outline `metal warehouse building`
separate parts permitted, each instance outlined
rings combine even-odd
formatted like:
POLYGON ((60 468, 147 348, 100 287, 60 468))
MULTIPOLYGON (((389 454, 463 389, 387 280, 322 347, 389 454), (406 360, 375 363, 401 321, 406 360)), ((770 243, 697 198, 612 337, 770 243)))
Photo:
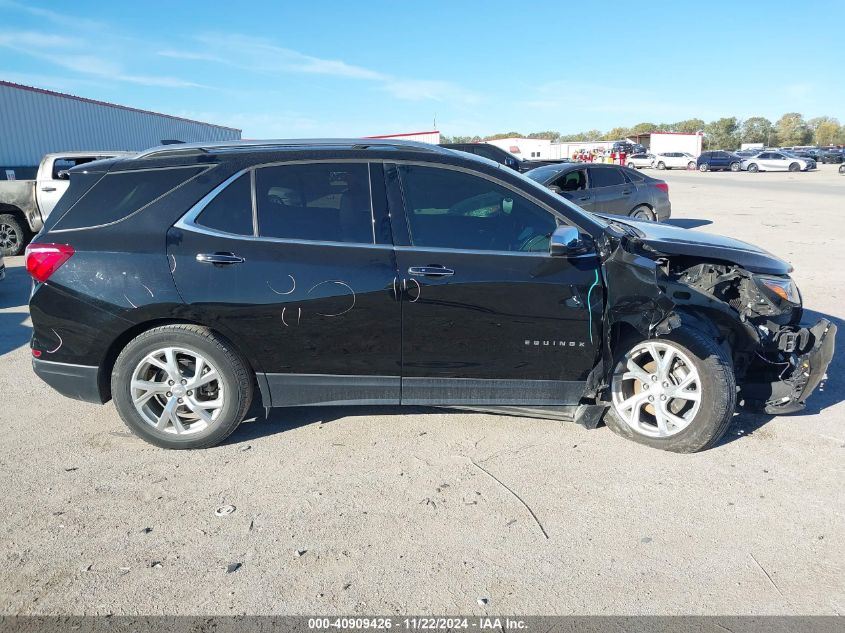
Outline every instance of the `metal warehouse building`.
POLYGON ((241 130, 89 99, 8 82, 0 80, 0 167, 30 167, 38 165, 44 154, 54 152, 116 150, 142 150, 169 141, 198 142, 236 140, 241 139, 241 130))

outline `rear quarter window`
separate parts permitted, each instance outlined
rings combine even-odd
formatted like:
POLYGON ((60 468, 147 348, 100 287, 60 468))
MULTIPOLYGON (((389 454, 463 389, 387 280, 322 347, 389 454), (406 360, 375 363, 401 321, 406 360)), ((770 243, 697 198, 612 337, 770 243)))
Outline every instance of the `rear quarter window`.
MULTIPOLYGON (((86 228, 110 224, 122 220, 153 203, 203 171, 205 167, 192 167, 190 168, 171 168, 108 173, 96 182, 93 188, 88 191, 59 219, 53 228, 59 230, 86 228)), ((72 175, 71 184, 78 176, 72 175)))

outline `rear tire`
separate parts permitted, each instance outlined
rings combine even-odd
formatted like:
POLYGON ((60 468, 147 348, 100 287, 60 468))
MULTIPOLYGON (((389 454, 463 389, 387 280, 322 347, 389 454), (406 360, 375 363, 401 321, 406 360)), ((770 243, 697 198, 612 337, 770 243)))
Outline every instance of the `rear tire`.
POLYGON ((629 215, 632 219, 647 221, 655 221, 656 219, 652 210, 648 206, 644 205, 640 205, 632 210, 629 215))
POLYGON ((21 254, 26 246, 28 240, 29 232, 26 227, 16 215, 10 214, 0 214, 0 250, 3 256, 16 256, 21 254))
POLYGON ((111 381, 112 396, 120 416, 133 433, 151 444, 168 449, 192 449, 209 447, 220 443, 236 429, 246 414, 253 397, 254 382, 247 363, 228 341, 204 327, 180 324, 158 327, 142 333, 127 344, 116 360, 111 381))
POLYGON ((641 341, 630 341, 622 346, 614 368, 611 389, 612 403, 604 417, 608 427, 621 436, 651 447, 681 453, 693 453, 715 446, 730 426, 736 405, 736 383, 732 363, 725 351, 714 338, 690 327, 682 327, 663 337, 641 341), (671 349, 673 357, 666 372, 662 374, 649 348, 656 351, 664 362, 671 349), (632 369, 633 362, 640 370, 632 369))
POLYGON ((732 172, 736 172, 740 171, 740 163, 738 162, 732 162, 730 165, 730 171, 732 172))
POLYGON ((841 164, 838 169, 838 172, 841 174, 845 174, 845 164, 841 164))

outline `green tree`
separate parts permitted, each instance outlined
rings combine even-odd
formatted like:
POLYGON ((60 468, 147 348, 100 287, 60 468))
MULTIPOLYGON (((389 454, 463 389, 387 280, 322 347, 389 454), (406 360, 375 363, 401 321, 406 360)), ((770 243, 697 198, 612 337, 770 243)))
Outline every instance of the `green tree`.
POLYGON ((693 134, 704 129, 705 123, 702 119, 696 118, 680 121, 669 125, 667 131, 673 131, 675 132, 693 134))
POLYGON ((653 123, 649 122, 642 122, 633 126, 630 130, 630 134, 634 135, 650 133, 659 129, 659 126, 653 123))
POLYGON ((762 143, 771 146, 777 143, 774 137, 774 129, 770 120, 764 117, 750 117, 741 124, 740 138, 742 143, 762 143))
POLYGON ((739 123, 736 117, 724 117, 709 123, 704 126, 705 137, 708 149, 735 149, 739 142, 739 123))
POLYGON ((784 114, 777 122, 775 126, 779 143, 784 146, 790 146, 806 144, 812 139, 812 132, 800 113, 793 112, 784 114))
POLYGON ((612 129, 603 135, 603 140, 619 140, 624 138, 630 135, 632 131, 628 128, 622 127, 617 127, 612 129))
POLYGON ((533 132, 528 134, 527 138, 534 139, 544 139, 549 140, 553 142, 557 142, 561 137, 560 133, 552 131, 546 131, 542 132, 533 132))
POLYGON ((503 133, 499 133, 487 136, 482 139, 486 141, 508 138, 524 138, 520 132, 513 131, 511 132, 503 133))
POLYGON ((822 146, 834 144, 841 137, 843 132, 842 127, 837 119, 831 117, 824 116, 817 117, 808 121, 808 126, 812 131, 815 144, 822 146))

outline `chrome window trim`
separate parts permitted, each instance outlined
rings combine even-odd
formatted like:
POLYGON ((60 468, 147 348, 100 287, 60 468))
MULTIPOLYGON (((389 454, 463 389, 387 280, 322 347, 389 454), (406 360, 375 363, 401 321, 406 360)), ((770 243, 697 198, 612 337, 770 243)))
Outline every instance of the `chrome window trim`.
POLYGON ((251 239, 277 243, 310 244, 327 246, 382 247, 392 248, 392 245, 384 245, 376 244, 371 172, 370 163, 382 161, 359 159, 308 159, 257 164, 238 171, 219 184, 190 208, 172 227, 214 236, 241 239, 251 239), (309 240, 294 238, 284 238, 261 236, 258 215, 256 180, 256 170, 268 167, 309 164, 327 164, 345 163, 362 164, 366 166, 370 204, 371 226, 373 238, 373 244, 354 242, 342 242, 322 240, 309 240), (250 173, 251 195, 253 218, 253 235, 242 235, 218 230, 198 224, 196 220, 201 213, 220 193, 241 176, 250 173))
MULTIPOLYGON (((465 167, 436 162, 416 160, 386 159, 336 159, 307 159, 256 164, 236 172, 214 188, 185 213, 173 226, 180 229, 213 236, 233 239, 262 241, 270 243, 362 248, 411 252, 420 251, 427 251, 464 254, 551 257, 548 252, 533 252, 463 249, 416 246, 396 246, 392 244, 374 244, 267 237, 258 235, 256 230, 254 235, 240 235, 212 229, 195 223, 196 218, 209 203, 224 189, 242 175, 255 171, 259 168, 294 164, 345 163, 366 163, 370 173, 370 163, 378 163, 384 165, 413 165, 449 169, 462 172, 488 180, 518 194, 543 208, 567 225, 573 225, 568 219, 549 205, 529 194, 499 179, 465 167)), ((372 177, 369 178, 371 215, 375 233, 375 224, 372 194, 372 177)), ((587 253, 565 259, 585 259, 591 257, 596 257, 596 253, 587 253)), ((254 221, 257 226, 257 203, 254 207, 254 221)), ((392 216, 392 210, 388 208, 388 217, 392 216)), ((253 187, 253 196, 257 198, 255 187, 253 187)))
POLYGON ((256 169, 250 169, 250 187, 251 207, 252 215, 253 237, 259 237, 259 230, 257 206, 256 179, 256 169))
MULTIPOLYGON (((464 254, 487 255, 524 256, 541 257, 552 257, 548 252, 534 251, 511 251, 489 250, 461 249, 441 247, 415 246, 392 246, 396 251, 411 252, 428 252, 449 253, 464 254)), ((593 258, 597 257, 597 253, 587 253, 579 255, 561 258, 566 260, 593 258)))

